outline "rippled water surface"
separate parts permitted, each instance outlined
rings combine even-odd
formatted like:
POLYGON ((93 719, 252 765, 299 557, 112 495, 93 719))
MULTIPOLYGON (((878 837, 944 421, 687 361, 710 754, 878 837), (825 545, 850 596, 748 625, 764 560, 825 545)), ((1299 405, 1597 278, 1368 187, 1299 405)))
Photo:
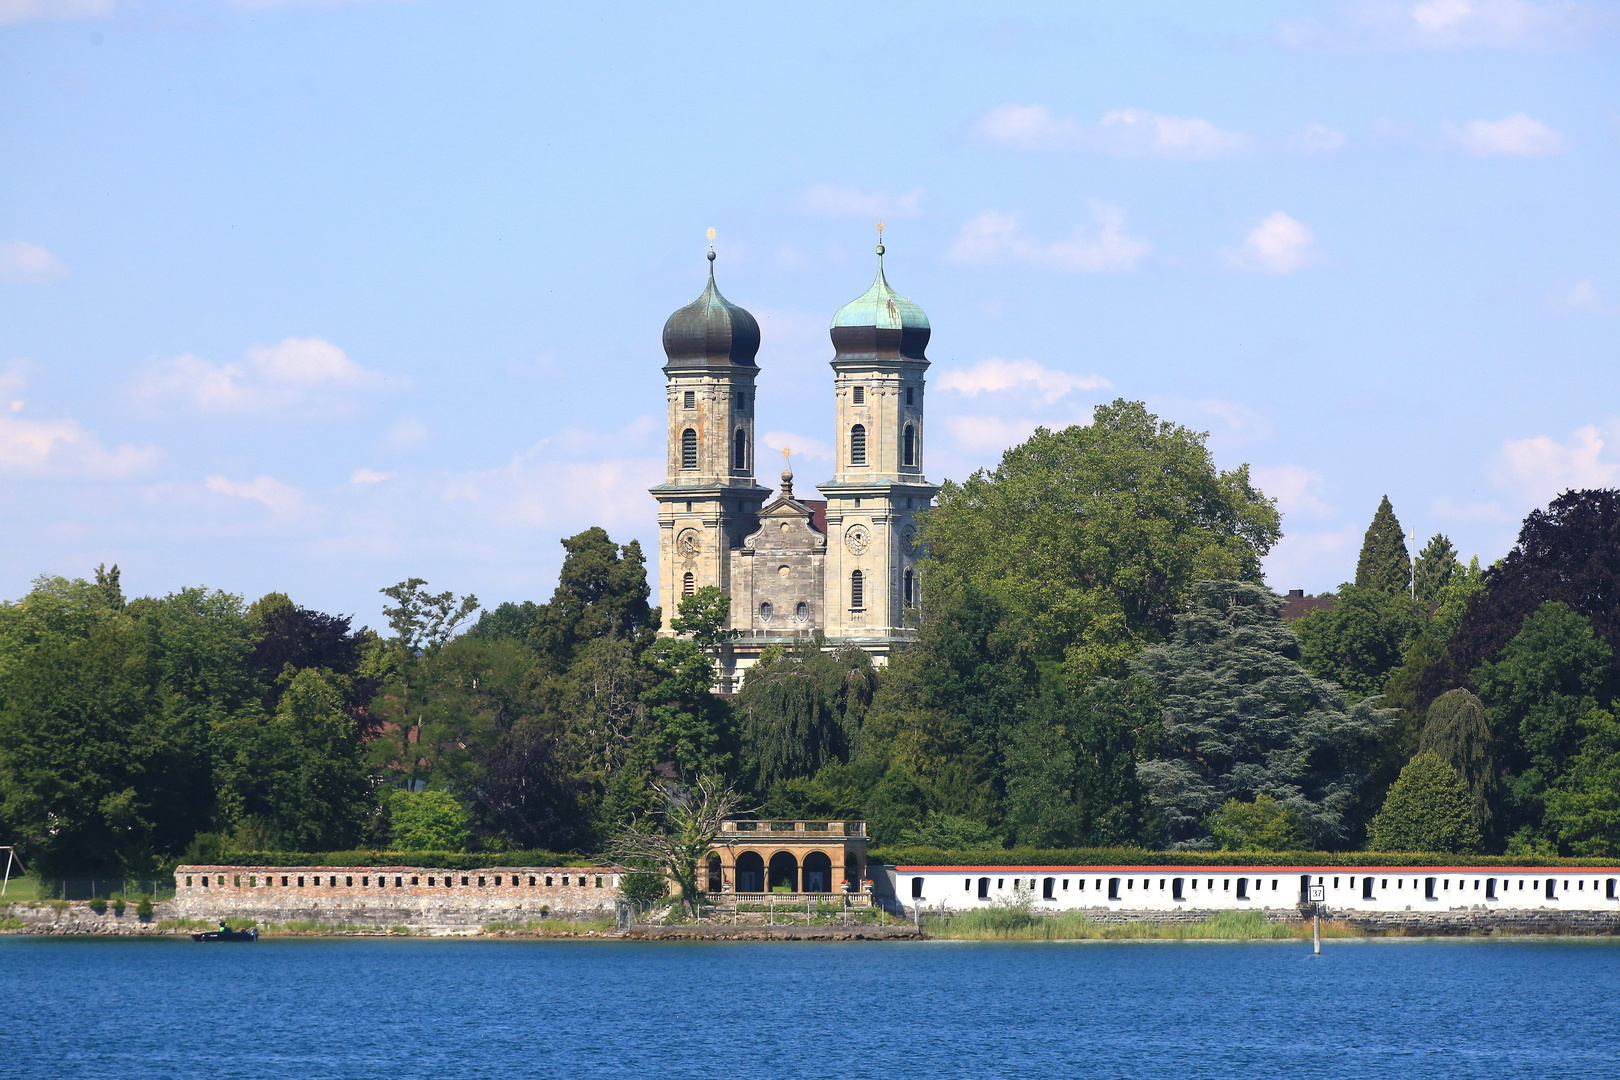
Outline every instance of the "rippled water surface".
POLYGON ((172 940, 49 939, 0 937, 0 1068, 17 1077, 347 1078, 544 1076, 548 1078, 818 1076, 1221 1077, 1620 1077, 1620 941, 1328 941, 1318 959, 1306 943, 1172 943, 978 944, 949 943, 647 944, 600 942, 377 940, 266 940, 253 945, 208 945, 172 940))

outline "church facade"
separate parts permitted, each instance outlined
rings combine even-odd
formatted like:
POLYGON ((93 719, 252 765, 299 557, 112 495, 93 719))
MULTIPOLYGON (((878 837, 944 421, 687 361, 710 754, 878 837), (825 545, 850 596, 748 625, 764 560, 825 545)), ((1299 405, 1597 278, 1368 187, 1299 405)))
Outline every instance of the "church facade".
POLYGON ((705 586, 716 586, 730 597, 730 628, 738 633, 721 659, 721 689, 735 690, 763 649, 824 635, 829 648, 856 645, 884 664, 895 648, 914 637, 920 598, 916 574, 916 514, 929 506, 938 488, 924 478, 924 399, 930 326, 922 309, 893 290, 886 280, 880 243, 876 278, 866 292, 839 310, 831 320, 831 391, 835 400, 834 476, 817 485, 821 499, 796 495, 790 465, 775 495, 756 481, 754 425, 760 330, 752 314, 726 300, 716 287, 711 250, 708 285, 700 297, 671 315, 664 328, 668 446, 666 480, 650 491, 658 503, 660 601, 666 635, 682 599, 705 586))

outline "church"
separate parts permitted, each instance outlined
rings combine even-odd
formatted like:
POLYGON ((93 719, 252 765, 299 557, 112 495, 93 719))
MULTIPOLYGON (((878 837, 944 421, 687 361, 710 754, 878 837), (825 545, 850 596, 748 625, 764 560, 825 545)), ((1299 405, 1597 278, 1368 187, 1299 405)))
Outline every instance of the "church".
POLYGON ((756 480, 755 432, 758 324, 748 311, 727 301, 716 286, 711 248, 708 284, 699 298, 670 315, 664 328, 668 447, 665 482, 650 490, 658 503, 660 601, 665 635, 682 599, 705 586, 716 586, 730 597, 730 628, 737 634, 720 660, 719 689, 734 692, 764 649, 824 635, 829 647, 858 646, 884 664, 896 647, 915 637, 920 599, 916 575, 916 518, 938 491, 924 476, 924 399, 930 324, 921 308, 893 290, 885 278, 881 241, 876 276, 869 290, 837 311, 830 325, 835 459, 833 476, 816 486, 821 499, 796 495, 790 462, 775 497, 756 480))

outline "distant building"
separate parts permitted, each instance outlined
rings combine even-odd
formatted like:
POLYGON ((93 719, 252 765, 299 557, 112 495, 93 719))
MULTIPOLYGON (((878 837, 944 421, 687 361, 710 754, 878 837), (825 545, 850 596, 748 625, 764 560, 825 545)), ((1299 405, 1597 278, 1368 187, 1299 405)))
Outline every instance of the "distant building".
POLYGON ((660 601, 667 635, 682 598, 705 586, 717 586, 731 598, 731 628, 741 633, 720 659, 720 690, 734 690, 764 648, 825 634, 830 646, 858 645, 883 664, 896 646, 914 638, 920 599, 914 565, 917 512, 928 507, 938 489, 923 474, 925 372, 931 327, 922 309, 892 289, 885 278, 880 243, 876 279, 866 292, 836 312, 830 325, 832 385, 836 406, 834 475, 817 486, 823 499, 802 499, 794 493, 792 467, 784 469, 776 498, 756 481, 754 418, 759 326, 750 313, 726 300, 716 287, 711 250, 708 285, 699 298, 671 315, 664 328, 668 445, 666 482, 650 490, 658 503, 660 601))
POLYGON ((1336 605, 1336 598, 1331 596, 1314 597, 1306 596, 1302 589, 1291 589, 1286 594, 1281 612, 1283 618, 1290 621, 1302 618, 1317 610, 1330 609, 1336 605))

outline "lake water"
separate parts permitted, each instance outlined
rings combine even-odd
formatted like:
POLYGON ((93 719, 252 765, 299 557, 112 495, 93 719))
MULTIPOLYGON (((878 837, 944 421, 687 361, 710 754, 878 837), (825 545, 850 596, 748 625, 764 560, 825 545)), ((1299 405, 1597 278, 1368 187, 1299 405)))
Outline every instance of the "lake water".
POLYGON ((201 945, 184 940, 0 938, 0 1070, 13 1077, 301 1078, 493 1077, 598 1080, 608 1077, 1052 1077, 1299 1078, 1459 1076, 1620 1078, 1620 942, 1607 940, 1328 941, 1320 958, 1304 943, 881 943, 713 944, 448 940, 266 940, 254 945, 201 945))

